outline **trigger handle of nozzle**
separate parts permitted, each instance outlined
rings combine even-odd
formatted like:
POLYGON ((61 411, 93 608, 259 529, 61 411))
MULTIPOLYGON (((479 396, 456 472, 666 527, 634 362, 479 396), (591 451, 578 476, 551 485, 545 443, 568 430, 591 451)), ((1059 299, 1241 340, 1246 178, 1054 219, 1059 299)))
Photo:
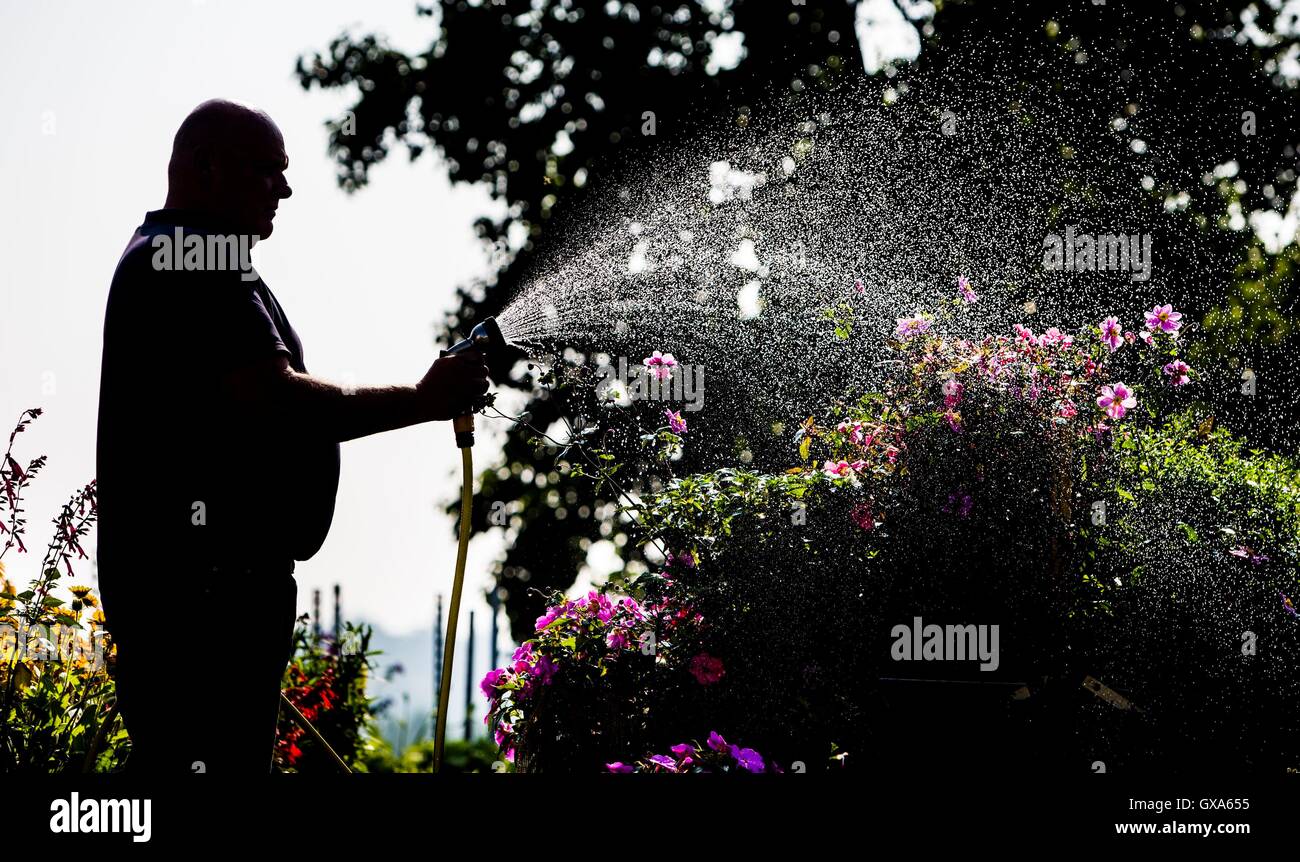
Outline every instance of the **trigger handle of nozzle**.
MULTIPOLYGON (((472 448, 475 441, 474 437, 475 425, 473 408, 464 414, 454 417, 452 421, 457 448, 472 448)), ((486 351, 489 347, 490 339, 485 335, 476 335, 460 344, 466 344, 466 342, 476 348, 486 351)), ((460 351, 444 349, 439 352, 440 358, 460 351)))

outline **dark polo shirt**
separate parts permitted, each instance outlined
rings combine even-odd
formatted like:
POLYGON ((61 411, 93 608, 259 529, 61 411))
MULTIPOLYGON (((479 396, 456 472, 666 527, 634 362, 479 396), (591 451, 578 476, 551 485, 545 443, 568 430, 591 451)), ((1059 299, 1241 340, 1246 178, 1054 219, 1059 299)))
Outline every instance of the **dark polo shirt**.
POLYGON ((339 474, 339 444, 324 435, 266 416, 237 412, 219 384, 224 373, 283 353, 295 371, 306 373, 301 342, 273 294, 255 273, 245 277, 236 253, 219 262, 210 255, 195 269, 196 256, 174 245, 205 245, 205 251, 224 248, 207 240, 210 235, 235 236, 199 214, 164 209, 148 213, 120 259, 108 295, 105 317, 97 435, 98 559, 102 586, 138 579, 130 572, 174 568, 179 572, 206 571, 219 562, 285 569, 316 554, 332 522, 339 474))

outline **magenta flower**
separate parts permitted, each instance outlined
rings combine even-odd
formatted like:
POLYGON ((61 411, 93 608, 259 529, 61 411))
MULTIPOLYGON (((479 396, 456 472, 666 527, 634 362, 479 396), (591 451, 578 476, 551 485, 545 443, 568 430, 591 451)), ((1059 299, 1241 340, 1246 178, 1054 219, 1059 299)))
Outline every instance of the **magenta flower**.
POLYGON ((643 363, 649 372, 657 379, 664 380, 671 378, 673 368, 678 364, 672 354, 663 354, 656 350, 651 357, 644 359, 643 363))
POLYGON ((541 655, 534 666, 533 670, 542 685, 549 685, 559 666, 547 656, 541 655))
POLYGON ((692 551, 687 550, 679 554, 675 554, 669 550, 666 560, 666 565, 679 565, 683 567, 693 569, 697 567, 697 561, 692 551))
POLYGON ((534 657, 532 653, 533 645, 531 642, 526 642, 519 647, 515 652, 512 657, 515 673, 525 673, 530 669, 534 657))
POLYGON ((1061 418, 1066 419, 1070 419, 1077 415, 1077 408, 1071 400, 1067 399, 1062 399, 1057 406, 1056 415, 1061 418))
POLYGON ((677 762, 672 758, 666 755, 653 755, 647 758, 647 761, 663 768, 670 772, 679 772, 679 768, 677 762))
POLYGON ((928 317, 918 311, 914 317, 896 319, 896 337, 902 340, 908 340, 929 330, 932 322, 928 317))
POLYGON ((965 518, 969 516, 973 507, 973 499, 970 494, 958 491, 954 492, 949 495, 947 504, 943 507, 943 511, 957 515, 958 517, 965 518))
POLYGON ((669 749, 680 758, 687 757, 695 753, 695 748, 692 744, 686 743, 674 745, 669 749))
POLYGON ((1292 600, 1283 593, 1279 591, 1279 595, 1282 601, 1283 608, 1294 617, 1300 618, 1300 614, 1292 600))
POLYGON ((755 750, 748 748, 741 748, 735 745, 730 745, 729 751, 740 767, 745 770, 752 773, 762 773, 765 769, 764 760, 755 750))
POLYGON ((865 531, 870 531, 875 527, 874 515, 869 504, 862 502, 854 506, 850 515, 851 519, 856 526, 865 531))
POLYGON ((1189 382, 1189 374, 1191 370, 1187 364, 1181 360, 1175 360, 1163 366, 1163 373, 1171 378, 1170 385, 1177 387, 1185 384, 1189 382))
POLYGON ((628 646, 629 640, 624 630, 616 628, 607 635, 606 640, 607 646, 615 650, 620 650, 628 646))
POLYGON ((957 407, 960 403, 964 389, 964 385, 953 377, 944 383, 942 389, 944 396, 944 402, 945 408, 951 410, 957 407))
POLYGON ((493 669, 488 672, 481 681, 480 688, 486 698, 492 700, 496 698, 497 694, 495 689, 499 681, 506 673, 506 669, 493 669))
POLYGON ((670 409, 665 409, 664 413, 668 421, 670 428, 674 433, 680 434, 687 432, 687 424, 679 412, 675 412, 670 409))
POLYGON ((690 672, 701 685, 709 685, 717 683, 725 674, 723 663, 720 659, 707 653, 700 653, 691 660, 689 667, 690 672))
POLYGON ((614 762, 612 763, 607 763, 606 766, 607 770, 611 773, 630 773, 634 772, 634 767, 631 765, 625 764, 621 762, 614 762))
POLYGON ((1119 348, 1122 337, 1122 328, 1117 317, 1111 316, 1103 320, 1100 325, 1101 333, 1101 341, 1109 347, 1111 352, 1115 352, 1119 348))
POLYGON ((958 275, 957 284, 958 291, 961 297, 966 304, 972 304, 978 301, 979 297, 970 286, 970 282, 967 277, 958 275))
POLYGON ((1018 340, 1026 342, 1031 345, 1039 343, 1031 329, 1020 324, 1014 324, 1014 330, 1018 340))
POLYGON ((861 445, 865 441, 869 444, 870 440, 865 433, 863 424, 860 422, 853 422, 851 423, 846 420, 841 422, 837 427, 837 432, 847 434, 852 443, 861 445))
POLYGON ((866 291, 863 281, 859 278, 854 281, 853 288, 856 294, 860 295, 864 295, 866 291))
POLYGON ((1269 561, 1269 557, 1265 555, 1256 553, 1253 549, 1243 545, 1230 550, 1229 553, 1233 555, 1247 560, 1254 565, 1259 565, 1260 563, 1269 561))
POLYGON ((725 751, 729 748, 725 740, 715 731, 711 731, 707 741, 708 747, 716 751, 725 751))
POLYGON ((1096 400, 1097 406, 1103 409, 1107 416, 1115 420, 1122 419, 1128 410, 1137 406, 1137 399, 1127 387, 1121 382, 1101 387, 1101 395, 1096 400))
POLYGON ((1163 306, 1156 305, 1146 313, 1146 324, 1149 330, 1159 330, 1166 333, 1176 332, 1180 329, 1182 314, 1173 310, 1171 305, 1167 304, 1163 306))

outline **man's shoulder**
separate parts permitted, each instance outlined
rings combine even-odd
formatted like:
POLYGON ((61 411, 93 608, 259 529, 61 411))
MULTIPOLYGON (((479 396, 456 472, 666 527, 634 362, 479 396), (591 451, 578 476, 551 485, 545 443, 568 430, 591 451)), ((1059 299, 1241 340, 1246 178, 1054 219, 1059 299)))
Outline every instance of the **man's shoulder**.
POLYGON ((178 234, 173 226, 145 224, 136 229, 124 250, 115 269, 109 297, 128 295, 143 300, 166 300, 170 302, 199 298, 218 290, 225 295, 254 296, 260 279, 255 272, 249 273, 241 270, 237 265, 210 265, 201 257, 186 257, 185 242, 186 233, 178 234))

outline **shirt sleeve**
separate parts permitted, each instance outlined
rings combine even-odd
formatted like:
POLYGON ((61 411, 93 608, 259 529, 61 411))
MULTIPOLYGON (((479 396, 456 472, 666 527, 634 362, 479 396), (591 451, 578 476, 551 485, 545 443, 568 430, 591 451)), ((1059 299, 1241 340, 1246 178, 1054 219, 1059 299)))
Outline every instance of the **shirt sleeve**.
POLYGON ((282 354, 291 357, 293 353, 286 345, 267 308, 257 282, 250 282, 234 279, 222 279, 217 283, 207 285, 196 315, 207 318, 198 322, 207 336, 204 340, 210 363, 216 370, 231 370, 282 354))

